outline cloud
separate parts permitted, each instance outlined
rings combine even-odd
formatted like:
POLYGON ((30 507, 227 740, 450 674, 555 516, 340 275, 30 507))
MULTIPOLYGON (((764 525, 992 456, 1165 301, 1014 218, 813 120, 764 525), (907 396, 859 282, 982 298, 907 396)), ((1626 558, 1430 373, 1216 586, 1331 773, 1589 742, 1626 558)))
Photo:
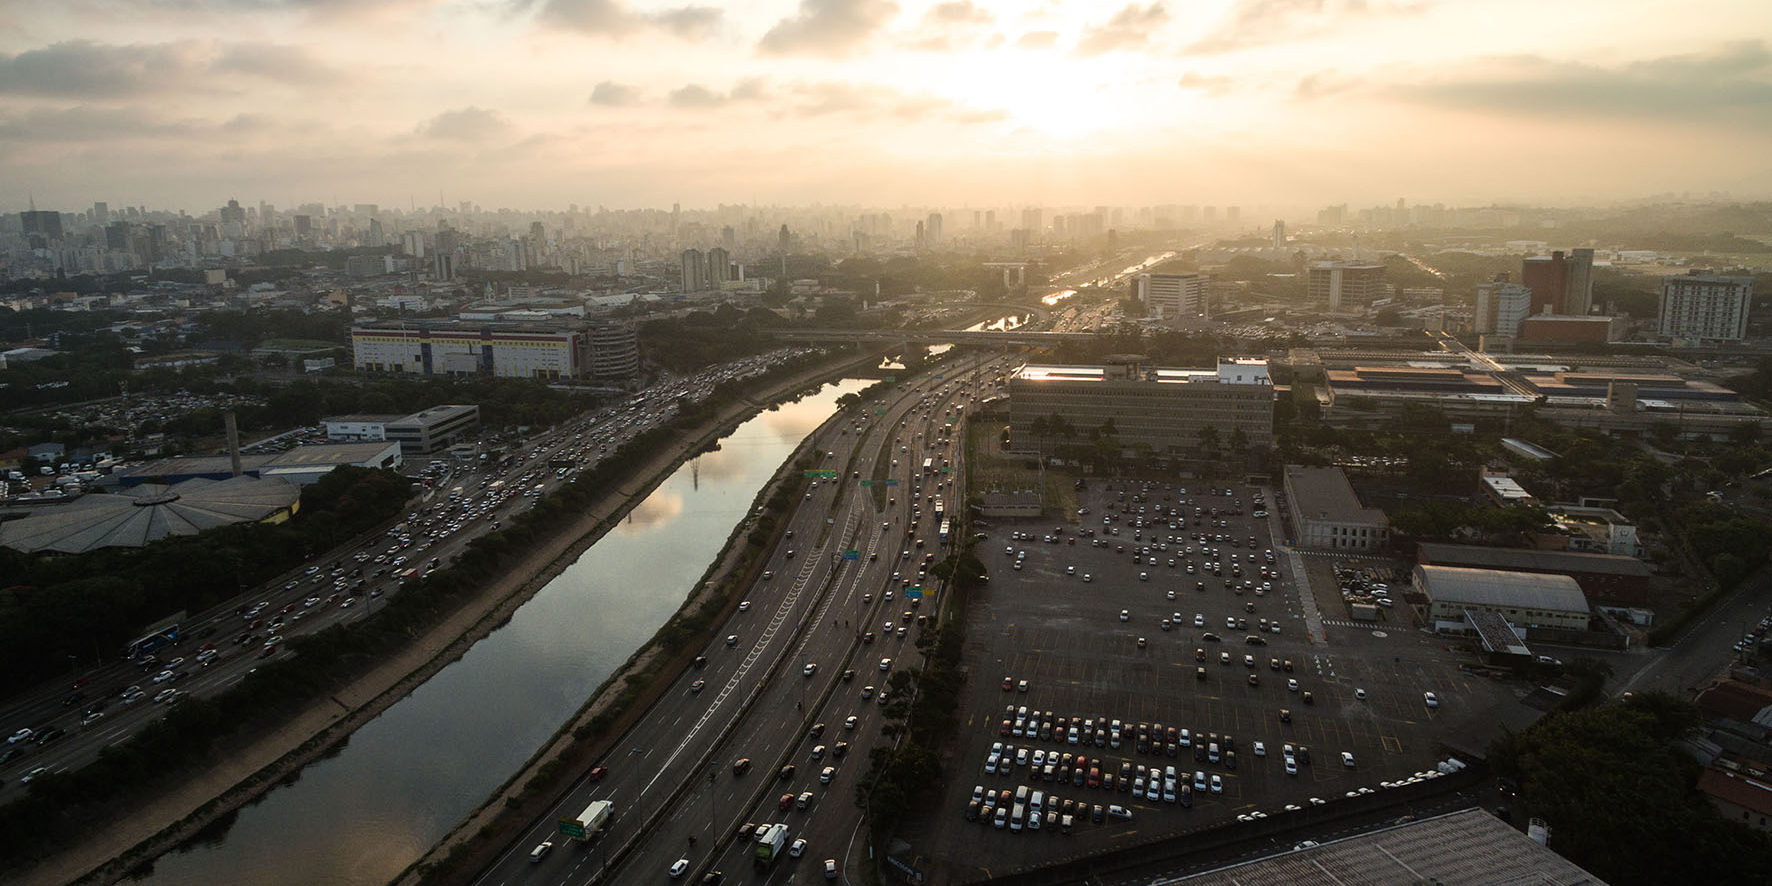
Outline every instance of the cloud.
POLYGON ((602 81, 595 86, 589 100, 591 104, 610 106, 622 106, 633 105, 639 101, 639 89, 633 85, 617 83, 613 81, 602 81))
POLYGON ((865 41, 897 14, 899 6, 892 0, 802 0, 797 15, 781 20, 765 34, 758 44, 759 52, 776 55, 799 54, 830 56, 844 56, 865 41))
POLYGON ((967 24, 989 24, 995 21, 994 15, 988 11, 978 7, 969 0, 954 0, 952 2, 939 3, 929 9, 925 15, 925 22, 932 24, 962 25, 967 24))
POLYGON ((314 84, 334 82, 341 78, 338 72, 313 58, 307 50, 299 47, 274 44, 252 43, 232 45, 218 55, 213 64, 213 70, 218 73, 254 75, 287 82, 314 84))
POLYGON ((154 44, 105 44, 82 40, 57 43, 9 56, 0 55, 0 92, 89 100, 126 98, 162 92, 223 91, 230 80, 245 76, 298 86, 336 82, 338 73, 317 60, 304 48, 271 43, 203 44, 194 41, 154 44))
POLYGON ((1148 42, 1153 31, 1167 22, 1168 14, 1160 0, 1144 7, 1134 4, 1127 5, 1104 24, 1092 26, 1085 29, 1076 49, 1080 55, 1095 55, 1142 46, 1148 42))
POLYGON ((203 127, 190 121, 169 121, 136 109, 77 106, 63 109, 36 109, 16 116, 0 117, 0 140, 13 142, 70 143, 102 140, 180 138, 196 135, 203 127))
POLYGON ((62 42, 0 58, 0 91, 17 93, 78 98, 110 98, 142 94, 163 89, 167 83, 185 83, 203 68, 200 52, 194 43, 111 45, 81 40, 62 42))
POLYGON ((1677 121, 1704 121, 1772 129, 1772 52, 1762 40, 1731 42, 1707 52, 1662 57, 1609 67, 1554 61, 1528 55, 1488 59, 1444 79, 1395 88, 1393 93, 1409 101, 1445 107, 1523 115, 1677 121))
POLYGON ((1053 48, 1057 43, 1059 36, 1058 32, 1046 30, 1028 32, 1016 40, 1014 45, 1018 48, 1040 50, 1053 48))
POLYGON ((1430 0, 1237 0, 1217 28, 1189 49, 1193 53, 1225 52, 1259 45, 1294 41, 1330 32, 1352 19, 1418 14, 1430 7, 1430 0))
POLYGON ((499 134, 509 128, 508 122, 497 112, 473 106, 444 112, 419 125, 417 131, 419 135, 434 139, 457 141, 481 141, 499 134))
POLYGON ((1296 98, 1307 101, 1353 90, 1362 85, 1360 81, 1340 76, 1331 70, 1307 75, 1299 79, 1293 91, 1296 98))
POLYGON ((1229 92, 1233 82, 1231 78, 1226 76, 1209 76, 1200 74, 1196 72, 1188 72, 1179 79, 1178 84, 1183 89, 1200 91, 1211 97, 1221 96, 1229 92))
POLYGON ((712 36, 723 22, 723 13, 717 7, 685 6, 653 12, 642 12, 632 9, 622 0, 539 0, 538 20, 549 25, 593 35, 618 36, 649 29, 662 30, 688 40, 702 40, 712 36))
POLYGON ((709 108, 722 106, 734 102, 750 101, 764 98, 767 93, 765 81, 760 78, 747 78, 737 82, 728 93, 720 93, 699 84, 689 84, 670 92, 667 100, 670 105, 680 108, 709 108))
POLYGON ((1000 121, 1007 118, 1006 112, 963 106, 950 99, 928 95, 908 94, 883 84, 826 81, 797 84, 790 88, 793 114, 806 118, 840 114, 854 114, 905 122, 939 121, 965 125, 1000 121))

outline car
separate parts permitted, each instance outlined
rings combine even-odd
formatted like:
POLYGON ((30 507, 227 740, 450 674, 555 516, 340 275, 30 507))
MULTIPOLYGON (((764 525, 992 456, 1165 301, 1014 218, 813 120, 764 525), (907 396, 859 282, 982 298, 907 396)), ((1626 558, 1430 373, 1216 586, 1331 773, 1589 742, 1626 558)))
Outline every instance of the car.
POLYGON ((1283 759, 1285 774, 1295 776, 1298 774, 1298 768, 1296 760, 1293 756, 1289 755, 1283 759))
POLYGON ((751 601, 746 600, 739 603, 738 610, 740 612, 747 612, 751 606, 751 601))
POLYGON ((1147 639, 1141 636, 1136 639, 1137 648, 1143 649, 1147 647, 1147 639))
POLYGON ((1026 693, 1028 691, 1029 685, 1027 680, 1023 679, 1018 681, 1017 686, 1017 690, 1022 693, 1026 693))
POLYGON ((826 766, 821 771, 819 780, 821 784, 829 784, 834 777, 836 770, 834 766, 826 766))
MULTIPOLYGON (((824 860, 824 876, 826 880, 836 880, 838 877, 838 866, 835 858, 828 858, 824 860)), ((998 809, 999 816, 1003 815, 1004 810, 998 809)))
POLYGON ((673 879, 680 878, 688 870, 690 863, 688 859, 684 858, 680 858, 671 865, 668 871, 669 876, 673 879))
POLYGON ((728 648, 737 646, 738 641, 738 635, 732 634, 725 637, 725 644, 728 648))
POLYGON ((1366 690, 1362 688, 1356 688, 1355 694, 1356 699, 1363 700, 1367 698, 1366 690))
POLYGON ((1424 702, 1427 708, 1433 709, 1439 707, 1439 701, 1436 694, 1431 691, 1424 692, 1424 702))
POLYGON ((810 807, 815 795, 810 791, 803 791, 796 799, 795 804, 797 809, 804 810, 810 807))
POLYGON ((1006 692, 1011 691, 1014 687, 1014 682, 1013 678, 1009 676, 1004 676, 1002 683, 1002 690, 1006 692))
POLYGON ((1205 623, 1204 616, 1197 613, 1193 618, 1193 624, 1195 628, 1205 628, 1205 623))
POLYGON ((810 677, 816 673, 817 667, 817 663, 808 663, 803 667, 802 672, 803 676, 810 677))
POLYGON ((1299 685, 1296 678, 1289 678, 1287 681, 1287 689, 1291 692, 1299 692, 1299 685))
POLYGON ((796 795, 790 792, 780 795, 778 802, 778 810, 787 810, 793 805, 796 795))
POLYGON ((1121 622, 1125 622, 1129 621, 1130 615, 1127 609, 1120 610, 1119 619, 1121 622))
POLYGON ((8 738, 7 742, 9 745, 16 744, 32 740, 36 734, 35 730, 28 728, 21 728, 8 738))
MULTIPOLYGON (((530 863, 536 863, 541 861, 552 849, 553 845, 552 841, 543 841, 534 847, 529 857, 530 863)), ((687 866, 687 861, 685 860, 678 863, 687 866)), ((680 873, 672 875, 677 877, 680 873)))
POLYGON ((706 687, 706 681, 697 679, 690 685, 690 692, 693 694, 698 694, 706 687))
POLYGON ((732 771, 734 776, 739 776, 748 771, 752 764, 751 758, 741 758, 734 762, 732 771))
POLYGON ((1117 820, 1124 821, 1130 821, 1133 817, 1131 812, 1122 806, 1116 805, 1109 805, 1106 809, 1106 815, 1117 820))
POLYGON ((1344 750, 1341 754, 1341 759, 1343 766, 1352 769, 1355 765, 1354 755, 1350 752, 1344 750))
POLYGON ((778 779, 782 781, 788 781, 793 777, 796 771, 796 767, 793 763, 782 766, 778 773, 778 779))
POLYGON ((871 685, 864 685, 861 691, 861 697, 865 699, 873 696, 875 691, 875 687, 871 685))
POLYGON ((157 684, 173 679, 175 672, 170 669, 164 669, 157 673, 152 679, 152 683, 157 684))
POLYGON ((808 843, 807 839, 803 838, 796 838, 790 846, 789 851, 789 856, 793 858, 798 858, 802 857, 807 847, 808 843))
POLYGON ((596 766, 590 771, 588 780, 594 782, 599 781, 607 775, 608 771, 607 767, 603 766, 596 766))
POLYGON ((892 658, 883 658, 880 660, 879 669, 882 671, 889 671, 892 663, 892 658))

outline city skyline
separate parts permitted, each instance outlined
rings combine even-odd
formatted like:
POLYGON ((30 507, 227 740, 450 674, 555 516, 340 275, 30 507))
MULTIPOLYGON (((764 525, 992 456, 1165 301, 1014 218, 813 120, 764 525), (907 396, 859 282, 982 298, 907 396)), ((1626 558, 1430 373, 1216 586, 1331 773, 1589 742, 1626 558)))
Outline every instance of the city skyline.
POLYGON ((71 210, 100 201, 202 212, 235 196, 288 206, 306 202, 535 207, 838 203, 947 206, 1134 205, 1175 202, 1295 206, 1342 202, 1606 201, 1669 192, 1772 195, 1772 167, 1758 154, 1772 123, 1772 48, 1746 36, 1772 32, 1772 8, 1744 0, 1559 4, 1226 0, 1185 9, 1174 3, 1097 4, 862 0, 747 0, 715 7, 637 0, 389 1, 295 4, 23 0, 0 42, 0 206, 71 210))

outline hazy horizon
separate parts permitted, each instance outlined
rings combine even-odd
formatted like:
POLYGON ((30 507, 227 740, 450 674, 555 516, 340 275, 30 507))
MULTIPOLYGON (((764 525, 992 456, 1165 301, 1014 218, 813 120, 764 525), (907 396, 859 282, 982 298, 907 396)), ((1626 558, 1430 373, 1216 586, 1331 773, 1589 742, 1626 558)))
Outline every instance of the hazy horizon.
POLYGON ((203 213, 232 197, 286 207, 305 202, 533 208, 839 204, 977 207, 1191 203, 1302 210, 1330 203, 1599 204, 1673 192, 1750 199, 1772 196, 1772 46, 1772 5, 1741 0, 1526 3, 1521 0, 1219 0, 1203 4, 866 0, 740 0, 717 7, 641 0, 18 0, 0 36, 0 205, 81 211, 96 201, 203 213))

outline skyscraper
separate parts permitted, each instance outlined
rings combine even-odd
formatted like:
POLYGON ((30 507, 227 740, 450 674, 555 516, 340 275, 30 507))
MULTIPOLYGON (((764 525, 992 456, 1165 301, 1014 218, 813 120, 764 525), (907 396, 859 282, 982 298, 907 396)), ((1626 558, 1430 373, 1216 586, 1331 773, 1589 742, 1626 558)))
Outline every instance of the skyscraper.
POLYGON ((1592 273, 1594 250, 1590 248, 1576 248, 1571 251, 1566 269, 1564 298, 1560 313, 1578 316, 1588 315, 1592 309, 1592 273))
POLYGON ((791 244, 791 236, 787 224, 783 223, 780 227, 778 235, 778 247, 781 252, 787 252, 791 244))
POLYGON ((1287 241, 1285 224, 1283 220, 1274 221, 1272 237, 1274 249, 1281 250, 1285 249, 1287 241))
POLYGON ((943 240, 943 216, 937 212, 933 212, 928 215, 925 230, 927 241, 931 246, 943 240))
POLYGON ((706 259, 703 253, 699 250, 693 248, 682 251, 681 258, 682 292, 694 292, 701 291, 707 288, 706 259))
POLYGON ((1660 307, 1660 334, 1667 337, 1739 341, 1746 337, 1748 313, 1753 294, 1753 277, 1716 275, 1693 269, 1685 276, 1664 278, 1660 307))
POLYGON ((1535 256, 1524 259, 1522 263, 1522 283, 1532 290, 1531 314, 1556 313, 1562 308, 1567 284, 1567 269, 1564 251, 1556 251, 1547 256, 1535 256))
POLYGON ((62 241, 64 234, 60 212, 31 209, 20 213, 22 232, 31 241, 34 248, 41 248, 49 243, 62 241))

